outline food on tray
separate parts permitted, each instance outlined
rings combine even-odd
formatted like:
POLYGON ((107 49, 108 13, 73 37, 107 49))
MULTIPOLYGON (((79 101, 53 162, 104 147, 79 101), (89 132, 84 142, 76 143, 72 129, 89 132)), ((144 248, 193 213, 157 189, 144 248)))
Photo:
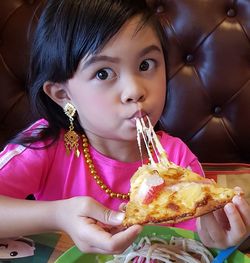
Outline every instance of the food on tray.
POLYGON ((149 237, 142 237, 138 244, 134 244, 131 246, 120 255, 115 255, 113 260, 108 261, 107 263, 137 263, 141 262, 150 263, 176 262, 183 263, 198 263, 200 262, 205 263, 209 263, 213 261, 213 256, 209 250, 200 242, 195 240, 179 237, 171 237, 169 242, 162 238, 154 236, 149 237))
POLYGON ((232 189, 219 187, 215 181, 210 179, 205 178, 195 173, 188 169, 176 165, 168 160, 166 153, 159 141, 150 122, 149 118, 147 118, 147 127, 143 119, 137 119, 138 140, 138 144, 141 152, 141 137, 142 137, 148 152, 150 163, 142 165, 131 178, 130 199, 126 207, 125 218, 122 224, 127 227, 134 224, 157 223, 161 222, 172 223, 180 222, 189 219, 200 216, 217 209, 223 207, 226 203, 230 202, 237 193, 232 189), (153 150, 154 154, 151 152, 153 150))

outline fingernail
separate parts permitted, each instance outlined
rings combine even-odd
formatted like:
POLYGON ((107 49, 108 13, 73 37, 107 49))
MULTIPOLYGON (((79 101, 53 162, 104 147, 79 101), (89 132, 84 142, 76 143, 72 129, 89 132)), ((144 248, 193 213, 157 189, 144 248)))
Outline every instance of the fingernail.
POLYGON ((136 230, 136 234, 140 234, 142 232, 143 228, 141 225, 138 225, 136 230))
POLYGON ((234 213, 234 205, 231 203, 230 203, 226 205, 225 208, 228 213, 234 213))
POLYGON ((121 224, 124 219, 125 215, 124 213, 118 213, 120 212, 116 213, 114 217, 113 218, 113 222, 119 224, 121 224))
POLYGON ((239 204, 239 203, 242 199, 242 197, 237 195, 235 197, 234 195, 232 202, 233 200, 233 203, 239 204))

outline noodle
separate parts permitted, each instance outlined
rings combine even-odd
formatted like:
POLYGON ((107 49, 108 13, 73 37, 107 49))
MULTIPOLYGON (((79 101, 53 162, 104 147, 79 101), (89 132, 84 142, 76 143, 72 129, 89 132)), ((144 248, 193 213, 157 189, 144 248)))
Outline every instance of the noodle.
POLYGON ((114 255, 114 259, 113 259, 105 263, 174 263, 211 263, 213 259, 213 256, 209 250, 203 246, 201 242, 191 239, 179 237, 172 237, 168 243, 165 239, 153 236, 149 237, 146 236, 141 238, 138 244, 134 244, 132 245, 120 255, 114 255))

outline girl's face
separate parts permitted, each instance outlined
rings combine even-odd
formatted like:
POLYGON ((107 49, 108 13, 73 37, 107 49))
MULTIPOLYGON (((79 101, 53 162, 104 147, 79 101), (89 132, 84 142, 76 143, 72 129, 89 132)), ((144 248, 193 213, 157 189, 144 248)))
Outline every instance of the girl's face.
POLYGON ((135 117, 140 116, 139 109, 142 111, 142 115, 147 114, 151 120, 153 126, 158 120, 164 107, 166 90, 166 78, 164 57, 160 42, 154 30, 149 26, 145 26, 138 31, 138 18, 134 18, 124 25, 121 29, 107 44, 98 54, 89 56, 82 60, 73 78, 69 80, 65 88, 69 98, 77 110, 79 121, 89 138, 95 136, 115 140, 136 140, 136 136, 135 117))

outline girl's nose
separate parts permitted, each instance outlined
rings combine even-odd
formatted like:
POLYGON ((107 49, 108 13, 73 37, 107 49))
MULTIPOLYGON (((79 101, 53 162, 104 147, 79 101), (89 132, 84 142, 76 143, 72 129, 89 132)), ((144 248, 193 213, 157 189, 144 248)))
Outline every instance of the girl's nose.
POLYGON ((141 102, 145 100, 146 90, 144 87, 143 83, 141 81, 134 79, 132 81, 128 81, 128 80, 124 82, 123 91, 121 96, 121 100, 123 103, 134 102, 141 102))

